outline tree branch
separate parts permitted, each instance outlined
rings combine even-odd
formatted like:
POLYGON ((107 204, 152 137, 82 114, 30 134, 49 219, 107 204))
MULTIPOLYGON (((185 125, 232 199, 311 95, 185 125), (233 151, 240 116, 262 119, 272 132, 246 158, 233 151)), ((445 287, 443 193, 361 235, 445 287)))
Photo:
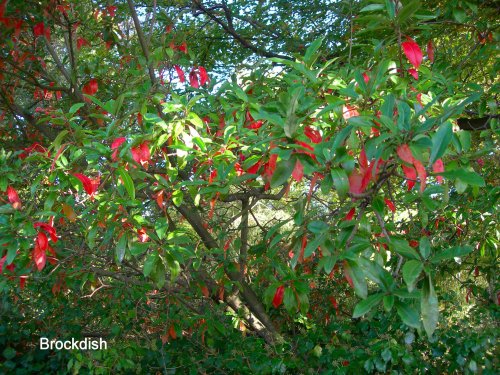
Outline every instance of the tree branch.
POLYGON ((215 15, 212 10, 214 8, 208 8, 203 5, 200 0, 193 0, 194 6, 211 19, 218 24, 229 34, 244 47, 259 55, 269 58, 279 58, 284 59, 291 60, 291 58, 285 55, 277 54, 258 47, 254 45, 240 35, 236 31, 232 25, 232 16, 230 11, 225 5, 217 6, 217 8, 222 8, 224 12, 227 23, 224 22, 217 17, 215 15))

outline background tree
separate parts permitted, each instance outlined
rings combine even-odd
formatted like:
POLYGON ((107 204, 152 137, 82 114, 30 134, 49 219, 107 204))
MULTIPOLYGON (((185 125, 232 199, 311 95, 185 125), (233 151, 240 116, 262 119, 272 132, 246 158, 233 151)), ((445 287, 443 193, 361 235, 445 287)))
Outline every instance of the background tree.
POLYGON ((129 1, 27 2, 2 1, 1 7, 0 101, 2 142, 0 185, 0 264, 2 369, 22 371, 153 372, 228 371, 272 373, 322 371, 328 372, 443 371, 494 372, 498 362, 493 355, 498 323, 497 138, 497 10, 494 2, 346 1, 329 2, 239 1, 129 1), (106 337, 111 350, 100 352, 45 352, 37 349, 38 337, 106 337), (460 336, 456 327, 466 326, 466 334, 460 336))

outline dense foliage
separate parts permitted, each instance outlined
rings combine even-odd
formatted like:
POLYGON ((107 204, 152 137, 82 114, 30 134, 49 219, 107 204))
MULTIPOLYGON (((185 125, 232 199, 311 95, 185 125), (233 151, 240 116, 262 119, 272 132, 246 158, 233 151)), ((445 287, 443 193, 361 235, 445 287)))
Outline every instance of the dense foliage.
POLYGON ((3 1, 0 5, 0 321, 0 371, 12 373, 384 373, 495 373, 498 369, 498 320, 500 297, 498 282, 498 60, 498 7, 495 2, 455 0, 433 2, 400 0, 228 1, 177 0, 115 1, 3 1), (107 351, 39 350, 39 338, 106 338, 107 351))

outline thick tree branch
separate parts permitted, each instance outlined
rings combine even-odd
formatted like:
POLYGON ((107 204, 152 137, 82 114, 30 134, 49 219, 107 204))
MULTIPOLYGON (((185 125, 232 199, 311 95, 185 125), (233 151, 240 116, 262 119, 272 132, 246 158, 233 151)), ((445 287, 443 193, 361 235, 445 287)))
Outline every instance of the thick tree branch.
POLYGON ((241 206, 242 215, 241 222, 241 244, 239 256, 240 276, 240 280, 244 280, 245 271, 247 258, 248 240, 248 233, 249 227, 248 229, 249 209, 249 203, 248 199, 243 199, 241 206))
MULTIPOLYGON (((232 272, 225 267, 225 272, 232 281, 240 285, 240 290, 243 297, 246 302, 249 309, 255 316, 254 320, 259 320, 266 329, 267 332, 260 334, 265 334, 267 342, 271 344, 282 340, 271 320, 267 314, 263 305, 251 287, 245 281, 240 279, 240 274, 232 272)), ((209 249, 213 249, 218 248, 218 243, 212 236, 204 226, 201 218, 195 209, 190 208, 184 204, 175 207, 178 211, 189 223, 201 239, 206 247, 209 249)))

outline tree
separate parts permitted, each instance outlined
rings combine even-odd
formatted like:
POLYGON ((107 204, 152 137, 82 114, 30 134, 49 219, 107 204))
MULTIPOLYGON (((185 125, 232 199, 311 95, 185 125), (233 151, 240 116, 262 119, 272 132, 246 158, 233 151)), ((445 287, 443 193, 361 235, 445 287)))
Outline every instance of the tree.
POLYGON ((0 187, 1 289, 8 316, 4 327, 27 327, 28 336, 3 337, 6 370, 21 366, 22 345, 31 347, 35 356, 49 355, 34 348, 34 337, 107 337, 115 347, 105 354, 60 353, 42 370, 63 365, 70 371, 167 371, 172 366, 187 366, 191 352, 202 349, 204 355, 194 367, 212 372, 240 368, 250 372, 286 371, 300 364, 279 350, 318 360, 310 366, 319 369, 386 371, 389 363, 401 370, 450 367, 494 369, 490 324, 484 321, 481 351, 429 362, 396 346, 375 346, 378 354, 367 359, 352 350, 366 328, 372 335, 382 329, 424 349, 453 339, 450 320, 440 318, 439 306, 458 299, 445 294, 442 286, 456 278, 454 289, 476 297, 495 320, 498 309, 496 206, 497 201, 498 129, 495 42, 498 38, 494 3, 393 1, 282 2, 128 1, 1 3, 2 37, 0 71, 3 82, 0 92, 2 149, 0 187), (242 335, 249 335, 240 348, 247 362, 221 349, 240 340, 242 335), (338 329, 347 345, 326 337, 338 329), (150 353, 140 363, 134 361, 144 352, 150 353), (121 347, 131 347, 121 359, 121 347), (227 362, 217 362, 217 350, 227 362))

